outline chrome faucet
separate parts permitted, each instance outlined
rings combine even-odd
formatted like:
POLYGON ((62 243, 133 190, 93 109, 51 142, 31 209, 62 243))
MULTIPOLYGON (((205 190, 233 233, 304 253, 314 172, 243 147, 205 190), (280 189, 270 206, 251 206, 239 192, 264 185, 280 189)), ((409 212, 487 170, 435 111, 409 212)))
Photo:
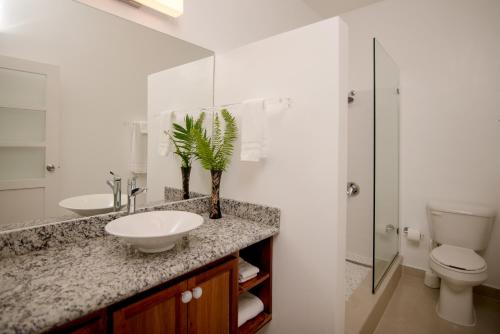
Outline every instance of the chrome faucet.
POLYGON ((142 193, 147 191, 147 189, 145 188, 140 188, 136 186, 136 179, 137 178, 133 177, 129 179, 128 178, 127 187, 127 193, 128 197, 127 208, 127 214, 131 214, 135 213, 136 209, 136 196, 142 193))
POLYGON ((121 177, 111 171, 110 172, 110 173, 113 177, 113 179, 106 182, 111 188, 113 192, 113 210, 118 212, 121 208, 121 177))

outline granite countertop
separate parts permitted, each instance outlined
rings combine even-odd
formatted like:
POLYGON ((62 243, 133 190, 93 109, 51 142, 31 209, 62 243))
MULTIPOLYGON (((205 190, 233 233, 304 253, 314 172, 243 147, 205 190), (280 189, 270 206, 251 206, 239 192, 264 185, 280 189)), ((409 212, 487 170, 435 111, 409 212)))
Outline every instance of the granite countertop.
POLYGON ((106 235, 90 238, 77 238, 71 243, 63 243, 17 255, 0 257, 0 333, 35 333, 44 331, 105 307, 201 267, 254 243, 279 233, 279 210, 265 207, 261 209, 254 205, 240 206, 235 200, 225 204, 231 213, 218 220, 212 220, 204 213, 205 223, 179 242, 173 250, 155 254, 145 254, 139 252, 115 237, 106 235), (277 223, 271 223, 264 218, 258 217, 267 213, 277 214, 277 223))

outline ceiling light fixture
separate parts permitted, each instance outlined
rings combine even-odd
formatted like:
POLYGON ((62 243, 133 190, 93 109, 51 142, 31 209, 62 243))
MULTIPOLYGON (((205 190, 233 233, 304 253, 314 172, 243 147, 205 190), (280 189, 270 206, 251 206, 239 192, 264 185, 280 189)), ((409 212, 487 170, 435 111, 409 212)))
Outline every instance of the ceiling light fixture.
POLYGON ((135 7, 145 6, 162 13, 174 17, 178 17, 183 14, 183 0, 119 0, 135 7))

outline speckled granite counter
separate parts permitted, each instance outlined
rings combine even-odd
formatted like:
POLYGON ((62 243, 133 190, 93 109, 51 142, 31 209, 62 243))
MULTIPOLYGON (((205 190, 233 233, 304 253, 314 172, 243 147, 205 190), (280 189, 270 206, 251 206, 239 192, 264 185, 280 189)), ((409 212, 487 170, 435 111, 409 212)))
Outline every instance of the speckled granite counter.
MULTIPOLYGON (((211 220, 205 215, 205 224, 192 232, 171 251, 155 254, 142 254, 114 237, 93 232, 83 237, 77 233, 73 234, 70 241, 51 243, 39 249, 28 252, 19 251, 17 256, 5 251, 0 261, 0 333, 32 333, 41 332, 107 306, 201 267, 247 246, 276 234, 279 230, 279 210, 271 208, 228 200, 222 202, 224 218, 217 220, 211 220)), ((207 199, 202 198, 188 201, 184 206, 194 212, 207 205, 207 199)), ((183 201, 149 209, 154 210, 178 208, 183 201)), ((102 229, 109 215, 103 215, 92 223, 102 229)), ((0 235, 4 241, 0 246, 5 249, 14 245, 6 243, 7 237, 0 235)), ((25 241, 26 235, 17 235, 18 244, 25 241)), ((51 227, 56 230, 62 226, 51 227)), ((88 232, 88 227, 81 230, 88 232)))

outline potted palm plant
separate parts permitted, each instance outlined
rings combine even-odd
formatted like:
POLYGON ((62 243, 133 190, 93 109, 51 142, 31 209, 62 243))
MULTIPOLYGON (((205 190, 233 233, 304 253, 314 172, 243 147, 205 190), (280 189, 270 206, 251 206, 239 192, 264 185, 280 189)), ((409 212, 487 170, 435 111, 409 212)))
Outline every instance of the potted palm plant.
POLYGON ((183 199, 189 199, 189 184, 192 162, 196 155, 196 133, 202 131, 202 124, 205 117, 205 113, 201 113, 199 117, 195 120, 192 116, 186 115, 184 119, 184 126, 177 123, 172 124, 173 129, 172 134, 167 131, 165 132, 169 137, 175 148, 175 154, 180 158, 181 164, 182 183, 183 199))
POLYGON ((224 123, 224 130, 222 130, 222 124, 218 113, 214 114, 213 133, 211 137, 208 136, 206 130, 195 129, 196 149, 196 155, 203 168, 211 171, 212 189, 210 203, 209 218, 216 219, 222 218, 220 206, 220 198, 219 193, 222 173, 226 170, 230 163, 232 154, 234 149, 234 143, 237 137, 237 127, 235 119, 227 109, 222 109, 220 113, 224 123))

